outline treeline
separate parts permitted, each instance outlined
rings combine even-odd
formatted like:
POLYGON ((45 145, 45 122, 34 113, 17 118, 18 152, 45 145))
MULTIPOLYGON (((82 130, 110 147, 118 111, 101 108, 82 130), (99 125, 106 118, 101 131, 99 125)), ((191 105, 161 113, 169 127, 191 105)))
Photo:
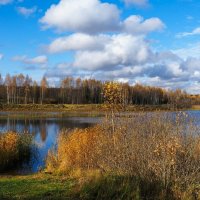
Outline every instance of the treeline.
POLYGON ((190 95, 191 100, 193 105, 200 105, 200 95, 196 94, 198 95, 190 95))
MULTIPOLYGON (((103 96, 102 92, 105 82, 93 79, 83 79, 83 80, 79 78, 67 77, 60 81, 60 85, 57 87, 53 87, 49 85, 48 80, 44 76, 39 83, 31 79, 31 77, 21 74, 13 76, 7 74, 4 79, 0 74, 0 103, 5 104, 99 104, 103 103, 103 96)), ((148 105, 155 105, 168 104, 175 107, 189 107, 191 102, 188 94, 180 90, 173 91, 171 90, 166 90, 158 87, 154 87, 146 86, 138 84, 132 86, 127 83, 120 83, 122 90, 121 94, 123 98, 123 102, 127 104, 148 105)))

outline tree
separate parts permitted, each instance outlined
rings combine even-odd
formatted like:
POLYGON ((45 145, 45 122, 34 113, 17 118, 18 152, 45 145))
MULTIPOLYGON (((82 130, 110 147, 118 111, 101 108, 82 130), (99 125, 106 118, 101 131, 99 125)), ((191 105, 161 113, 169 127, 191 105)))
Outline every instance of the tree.
POLYGON ((48 83, 46 77, 43 77, 41 81, 41 94, 40 101, 41 99, 40 103, 43 104, 43 103, 45 92, 48 86, 48 83))
POLYGON ((22 102, 21 98, 23 95, 23 91, 24 93, 23 89, 25 78, 26 77, 22 74, 19 74, 16 78, 17 82, 17 86, 18 90, 17 95, 17 104, 20 104, 22 102))
POLYGON ((32 101, 34 105, 36 102, 37 94, 37 90, 38 86, 36 81, 33 82, 32 91, 32 97, 33 101, 32 101))
POLYGON ((24 84, 25 96, 24 103, 27 104, 28 102, 28 97, 30 92, 30 88, 32 81, 32 79, 27 75, 25 79, 24 84))
POLYGON ((11 90, 11 86, 12 82, 11 77, 9 74, 7 74, 5 80, 6 89, 7 93, 7 104, 10 104, 10 98, 11 90))
POLYGON ((4 85, 3 84, 3 79, 0 73, 0 86, 4 85))
POLYGON ((109 111, 111 114, 111 118, 112 128, 113 134, 115 130, 114 118, 115 116, 115 112, 119 111, 122 107, 122 95, 121 97, 122 89, 121 84, 120 84, 116 82, 108 82, 104 84, 103 88, 103 92, 104 102, 106 107, 109 111))

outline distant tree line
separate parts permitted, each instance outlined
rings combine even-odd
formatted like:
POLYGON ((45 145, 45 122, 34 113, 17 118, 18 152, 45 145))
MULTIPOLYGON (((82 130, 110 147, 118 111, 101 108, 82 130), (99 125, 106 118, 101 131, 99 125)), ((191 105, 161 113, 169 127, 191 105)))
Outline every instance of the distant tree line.
POLYGON ((193 105, 200 105, 200 94, 195 94, 197 95, 190 95, 191 100, 193 105))
MULTIPOLYGON (((99 104, 103 103, 103 93, 102 95, 103 88, 106 82, 101 81, 93 79, 84 79, 69 77, 62 79, 58 87, 53 87, 48 84, 46 77, 43 77, 39 84, 27 75, 25 76, 21 74, 13 76, 7 74, 4 79, 0 74, 0 103, 5 104, 99 104)), ((154 87, 146 86, 138 84, 132 86, 127 83, 120 83, 122 89, 121 92, 121 96, 125 104, 148 105, 154 105, 169 104, 175 107, 185 107, 190 105, 190 100, 189 95, 185 92, 181 90, 171 91, 173 90, 166 90, 158 87, 154 87)))

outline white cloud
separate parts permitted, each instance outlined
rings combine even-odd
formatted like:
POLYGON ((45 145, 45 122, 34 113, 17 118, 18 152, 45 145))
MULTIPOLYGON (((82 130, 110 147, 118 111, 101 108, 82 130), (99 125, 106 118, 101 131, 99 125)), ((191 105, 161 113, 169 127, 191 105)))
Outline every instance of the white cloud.
POLYGON ((58 38, 51 43, 47 48, 47 51, 50 53, 55 53, 64 51, 68 51, 73 50, 71 51, 84 50, 94 50, 101 49, 103 48, 105 43, 109 40, 109 36, 105 35, 93 36, 85 34, 80 33, 76 33, 69 36, 63 37, 58 38))
MULTIPOLYGON (((68 32, 66 36, 60 37, 51 42, 46 48, 47 53, 56 53, 63 52, 67 54, 70 50, 74 52, 70 63, 67 62, 67 59, 55 67, 47 70, 46 75, 52 78, 62 77, 68 75, 87 77, 94 77, 103 80, 109 79, 113 80, 128 81, 132 83, 139 81, 151 85, 160 86, 168 88, 189 88, 188 82, 194 82, 198 81, 200 72, 200 58, 188 58, 188 54, 195 56, 194 52, 199 52, 200 46, 182 49, 178 49, 173 51, 159 52, 154 52, 151 47, 147 39, 147 35, 151 32, 162 30, 165 26, 163 22, 158 18, 154 18, 144 19, 140 16, 136 15, 132 15, 122 20, 119 9, 114 4, 108 3, 103 3, 99 0, 62 0, 56 5, 54 5, 46 11, 45 15, 40 21, 47 28, 53 28, 62 32, 68 32), (187 49, 190 52, 187 54, 187 49), (109 10, 111 12, 105 12, 109 10)), ((148 1, 132 1, 133 5, 142 6, 147 5, 148 1)), ((198 31, 194 31, 196 35, 198 31)))
POLYGON ((195 44, 191 44, 186 47, 178 49, 173 50, 172 52, 175 54, 176 54, 183 59, 188 59, 186 58, 193 56, 191 57, 200 58, 200 53, 199 55, 200 49, 200 43, 193 43, 195 44))
POLYGON ((4 5, 8 4, 12 2, 12 0, 0 0, 0 5, 4 5))
POLYGON ((53 78, 62 78, 68 76, 70 76, 75 73, 75 70, 71 67, 70 63, 60 63, 55 66, 55 67, 47 69, 46 74, 45 72, 45 76, 53 78))
MULTIPOLYGON (((49 53, 55 53, 65 51, 74 50, 72 51, 81 50, 95 50, 102 49, 105 43, 109 42, 110 38, 110 36, 105 34, 102 34, 94 36, 82 33, 76 33, 65 37, 61 37, 56 39, 47 47, 46 48, 49 53)), ((132 16, 128 18, 121 25, 121 32, 122 32, 134 35, 145 35, 151 32, 163 29, 164 28, 164 24, 157 18, 152 18, 145 20, 143 20, 143 18, 139 16, 132 16)))
MULTIPOLYGON (((107 36, 109 40, 105 41, 103 45, 104 45, 104 48, 98 50, 98 49, 92 51, 86 50, 78 51, 75 55, 75 57, 74 66, 83 69, 92 70, 96 70, 103 69, 107 70, 110 68, 114 68, 121 65, 124 66, 131 65, 135 65, 137 64, 146 62, 150 55, 150 52, 148 46, 142 37, 125 34, 116 34, 118 35, 107 36)), ((95 35, 95 37, 98 42, 98 39, 95 35)))
POLYGON ((200 27, 195 28, 193 31, 189 32, 186 32, 180 33, 175 36, 178 38, 182 38, 183 37, 196 35, 200 35, 200 27))
POLYGON ((37 11, 37 7, 35 6, 31 8, 21 7, 17 7, 17 9, 18 13, 26 17, 28 17, 33 14, 37 11))
POLYGON ((46 12, 44 17, 39 21, 44 24, 44 27, 48 28, 53 27, 60 31, 79 32, 87 32, 92 33, 108 31, 112 30, 117 28, 119 19, 119 11, 116 5, 107 3, 102 3, 98 0, 62 0, 56 5, 52 5, 46 12))
POLYGON ((165 27, 165 26, 162 21, 158 18, 152 18, 145 20, 140 16, 134 15, 133 15, 129 17, 123 22, 123 28, 125 32, 133 34, 146 34, 150 32, 161 30, 165 27))
POLYGON ((13 59, 13 61, 17 61, 21 62, 25 64, 34 64, 32 65, 36 64, 43 65, 41 64, 45 64, 49 61, 48 60, 47 56, 43 55, 39 56, 33 58, 29 58, 26 56, 15 56, 13 59))
MULTIPOLYGON (((107 34, 91 35, 76 33, 68 36, 59 38, 51 43, 48 48, 49 52, 54 53, 64 51, 74 51, 74 60, 65 67, 65 65, 61 68, 57 68, 58 72, 56 76, 68 73, 72 69, 77 72, 71 71, 72 73, 76 74, 82 70, 83 75, 87 74, 91 74, 100 79, 112 79, 119 80, 121 79, 133 81, 137 77, 142 77, 146 76, 152 79, 157 77, 161 80, 176 82, 182 80, 190 78, 194 71, 190 73, 190 70, 186 67, 187 65, 183 59, 171 52, 153 52, 145 38, 145 34, 139 35, 134 35, 125 33, 109 35, 107 34)), ((53 76, 52 71, 50 76, 53 76)))
POLYGON ((196 81, 191 83, 190 83, 188 87, 187 86, 187 91, 191 93, 192 94, 199 94, 200 93, 199 88, 200 90, 200 82, 196 81))
POLYGON ((123 21, 120 18, 120 11, 115 4, 103 3, 98 0, 62 0, 56 5, 52 5, 46 12, 44 17, 40 21, 43 25, 43 27, 48 28, 54 28, 59 31, 76 32, 88 33, 90 34, 106 32, 126 32, 134 34, 141 34, 139 33, 145 34, 154 31, 160 30, 164 28, 163 22, 158 18, 152 18, 145 20, 140 16, 134 15, 129 16, 128 18, 123 21))
POLYGON ((0 53, 0 60, 2 60, 4 56, 4 55, 0 53))
POLYGON ((132 4, 136 6, 142 7, 146 7, 149 3, 148 0, 124 0, 124 2, 128 5, 132 4))
POLYGON ((192 72, 190 73, 196 76, 198 73, 199 71, 200 73, 200 58, 193 58, 191 57, 189 58, 184 62, 183 67, 186 69, 188 69, 188 71, 192 72))

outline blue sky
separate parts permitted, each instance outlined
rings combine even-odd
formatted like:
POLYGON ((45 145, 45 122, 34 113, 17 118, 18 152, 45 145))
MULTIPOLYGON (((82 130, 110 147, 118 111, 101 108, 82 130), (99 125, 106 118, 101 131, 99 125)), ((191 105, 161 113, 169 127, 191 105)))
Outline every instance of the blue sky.
POLYGON ((85 78, 91 77, 103 80, 109 79, 127 82, 131 84, 139 83, 156 86, 175 89, 180 88, 192 93, 200 93, 200 16, 199 12, 200 8, 200 1, 196 0, 173 0, 169 1, 157 0, 62 0, 37 1, 39 0, 0 0, 0 72, 4 77, 8 72, 12 75, 23 73, 29 75, 38 81, 45 75, 52 84, 55 83, 65 76, 70 76, 85 78))

